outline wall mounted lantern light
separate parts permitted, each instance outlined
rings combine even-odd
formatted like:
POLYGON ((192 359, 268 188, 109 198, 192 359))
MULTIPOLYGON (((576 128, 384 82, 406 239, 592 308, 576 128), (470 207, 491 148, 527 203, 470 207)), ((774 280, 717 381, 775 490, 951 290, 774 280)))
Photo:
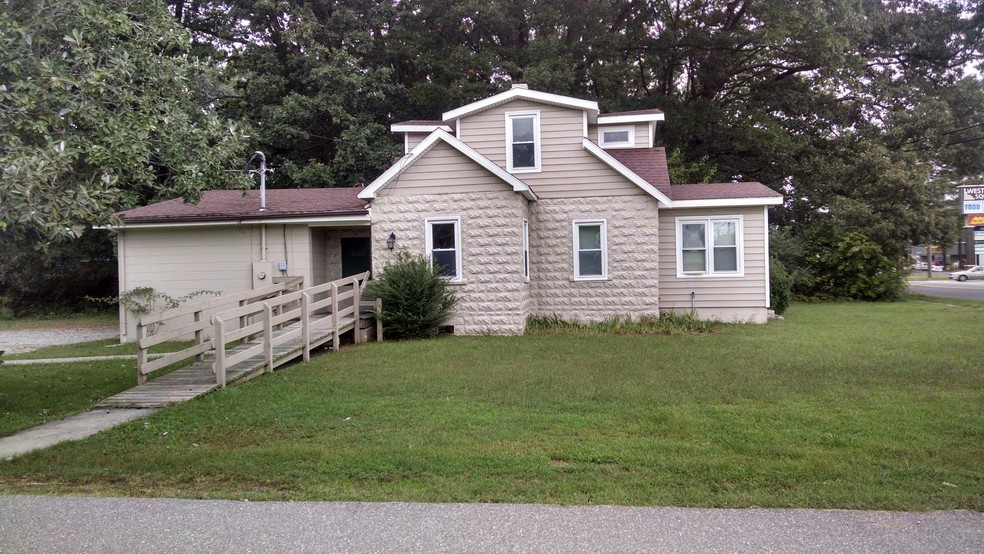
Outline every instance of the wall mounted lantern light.
POLYGON ((386 244, 389 250, 393 250, 395 246, 396 240, 396 235, 392 231, 386 241, 386 244))

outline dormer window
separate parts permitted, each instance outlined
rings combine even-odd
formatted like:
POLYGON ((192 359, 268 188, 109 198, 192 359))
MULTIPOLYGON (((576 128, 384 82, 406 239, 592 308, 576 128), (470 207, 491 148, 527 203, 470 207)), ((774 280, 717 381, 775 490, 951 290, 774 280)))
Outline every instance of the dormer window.
POLYGON ((635 129, 633 125, 621 126, 599 127, 599 145, 604 148, 625 148, 634 147, 635 129))
POLYGON ((531 172, 540 172, 540 143, 539 112, 513 112, 506 114, 506 152, 507 170, 512 173, 531 172))

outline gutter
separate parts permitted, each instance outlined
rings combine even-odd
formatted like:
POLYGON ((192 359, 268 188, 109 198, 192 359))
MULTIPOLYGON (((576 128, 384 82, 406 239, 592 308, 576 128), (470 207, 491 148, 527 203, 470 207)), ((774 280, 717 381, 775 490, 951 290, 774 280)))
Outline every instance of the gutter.
POLYGON ((113 232, 124 229, 189 228, 223 226, 256 225, 273 224, 277 225, 290 224, 307 224, 311 226, 330 226, 369 225, 370 221, 369 215, 363 212, 357 212, 356 214, 341 216, 332 216, 316 218, 306 217, 284 218, 250 218, 219 220, 215 219, 191 221, 185 220, 172 221, 152 220, 146 223, 136 221, 119 225, 108 224, 93 226, 93 229, 107 230, 113 232))

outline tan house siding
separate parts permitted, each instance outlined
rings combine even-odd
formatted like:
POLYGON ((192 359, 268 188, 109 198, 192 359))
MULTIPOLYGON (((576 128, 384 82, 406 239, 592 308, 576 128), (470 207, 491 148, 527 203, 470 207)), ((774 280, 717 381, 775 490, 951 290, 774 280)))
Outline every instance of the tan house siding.
POLYGON ((512 191, 511 187, 443 141, 438 141, 433 148, 423 155, 391 182, 386 187, 387 194, 399 196, 438 194, 455 192, 459 193, 478 192, 493 192, 512 191))
MULTIPOLYGON (((263 259, 260 225, 243 224, 200 227, 143 229, 132 227, 122 231, 120 276, 120 293, 140 287, 149 287, 177 298, 196 291, 211 290, 229 294, 253 289, 253 264, 263 259)), ((266 260, 272 264, 271 274, 260 284, 264 286, 272 284, 271 276, 280 276, 276 263, 282 260, 288 263, 287 276, 303 276, 305 286, 340 277, 341 269, 339 238, 343 236, 369 236, 369 227, 351 229, 311 228, 304 224, 290 225, 266 224, 266 260)), ((121 327, 130 341, 135 337, 135 317, 121 312, 121 327)))
POLYGON ((522 222, 527 201, 516 192, 476 192, 407 196, 391 194, 388 187, 373 201, 372 212, 373 272, 380 275, 386 264, 395 261, 399 252, 409 252, 422 255, 426 254, 425 219, 435 217, 460 217, 462 269, 462 282, 452 284, 459 298, 458 311, 448 323, 455 326, 455 334, 479 334, 488 332, 500 334, 523 333, 528 308, 525 300, 530 286, 524 282, 522 270, 522 222), (390 252, 385 243, 390 233, 396 233, 396 249, 390 252))
POLYGON ((405 151, 408 152, 422 142, 430 133, 413 133, 407 132, 405 140, 405 151))
MULTIPOLYGON (((229 294, 252 289, 252 263, 261 260, 261 239, 259 225, 230 225, 210 227, 142 229, 132 228, 124 230, 125 238, 121 243, 126 264, 120 280, 121 293, 139 287, 149 287, 177 298, 196 291, 209 290, 229 294)), ((267 225, 267 261, 287 260, 289 275, 302 275, 307 283, 312 279, 311 270, 310 239, 307 226, 293 225, 267 225)), ((128 340, 135 337, 135 318, 127 314, 122 314, 128 340)), ((273 284, 269 276, 264 284, 273 284)))
POLYGON ((658 252, 654 238, 658 231, 657 200, 645 195, 632 196, 575 198, 569 199, 543 199, 531 205, 531 231, 533 276, 531 292, 533 312, 546 315, 555 314, 567 319, 598 321, 613 315, 658 315, 658 252), (574 247, 572 221, 581 219, 605 219, 607 231, 608 281, 575 281, 573 269, 574 247))
POLYGON ((639 195, 638 188, 584 149, 582 143, 584 136, 584 118, 583 111, 520 100, 516 100, 461 119, 459 138, 469 146, 501 167, 506 168, 506 113, 511 112, 536 111, 540 112, 541 172, 515 173, 516 177, 530 185, 540 198, 558 198, 629 195, 639 195))
POLYGON ((694 308, 701 318, 729 321, 749 321, 761 323, 767 319, 768 287, 767 254, 767 230, 765 207, 751 207, 660 210, 659 241, 660 247, 660 302, 662 310, 686 311, 694 308), (732 216, 743 216, 744 277, 681 278, 677 276, 676 233, 676 220, 681 217, 732 216))

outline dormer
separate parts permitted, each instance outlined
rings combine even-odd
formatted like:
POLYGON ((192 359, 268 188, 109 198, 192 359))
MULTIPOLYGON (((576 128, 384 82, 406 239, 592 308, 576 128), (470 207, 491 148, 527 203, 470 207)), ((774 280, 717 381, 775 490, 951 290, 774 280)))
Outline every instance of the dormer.
POLYGON ((600 114, 597 119, 597 124, 591 127, 591 139, 595 140, 598 145, 605 149, 646 148, 652 148, 654 144, 655 124, 665 119, 663 112, 657 109, 647 109, 634 111, 600 114))
POLYGON ((391 131, 395 133, 402 133, 404 136, 404 154, 408 153, 411 149, 421 142, 434 131, 439 129, 452 134, 452 128, 443 121, 425 120, 410 120, 391 125, 391 131))

